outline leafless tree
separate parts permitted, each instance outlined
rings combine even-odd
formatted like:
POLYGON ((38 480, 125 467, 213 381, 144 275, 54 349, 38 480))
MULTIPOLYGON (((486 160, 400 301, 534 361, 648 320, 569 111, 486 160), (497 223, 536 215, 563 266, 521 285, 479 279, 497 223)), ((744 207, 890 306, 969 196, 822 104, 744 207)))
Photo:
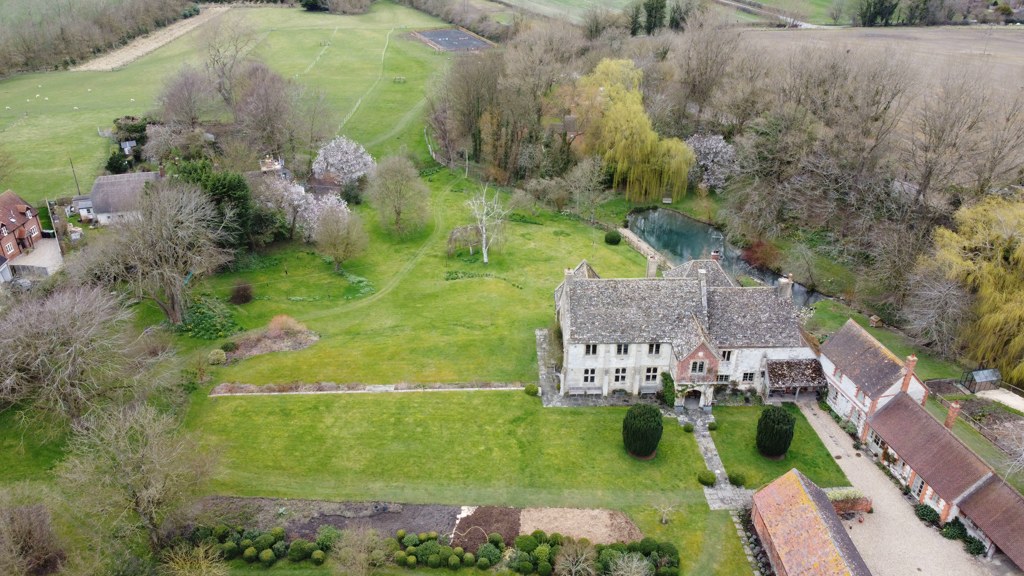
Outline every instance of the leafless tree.
POLYGON ((199 48, 206 55, 205 64, 206 68, 214 82, 217 92, 228 107, 233 107, 235 96, 235 86, 248 53, 258 44, 259 39, 252 25, 245 19, 234 12, 219 16, 201 28, 198 37, 199 48))
POLYGON ((334 573, 340 576, 369 576, 387 560, 384 551, 383 540, 376 531, 363 526, 359 526, 343 530, 340 541, 332 549, 334 573))
POLYGON ((21 496, 2 492, 0 496, 0 574, 7 576, 29 576, 35 574, 48 573, 56 568, 60 562, 61 548, 53 528, 49 509, 43 504, 26 504, 15 500, 21 496))
POLYGON ((1013 182, 1020 182, 1024 174, 1024 97, 1019 93, 1012 97, 995 100, 983 116, 982 127, 977 155, 973 165, 975 192, 979 197, 1013 182))
POLYGON ((196 281, 231 260, 231 252, 225 248, 231 237, 233 214, 228 208, 221 212, 199 188, 171 180, 162 180, 147 188, 136 209, 114 226, 115 235, 106 242, 91 244, 69 264, 69 272, 80 281, 98 281, 109 284, 126 283, 137 297, 150 299, 158 306, 172 324, 181 324, 187 307, 190 290, 196 281))
POLYGON ((313 235, 313 239, 319 251, 332 259, 335 272, 340 271, 343 262, 359 256, 366 250, 368 239, 359 217, 350 210, 343 204, 334 204, 324 209, 317 219, 313 235))
POLYGON ((600 158, 591 156, 583 159, 566 175, 565 181, 575 205, 576 214, 587 219, 593 223, 596 218, 596 208, 604 198, 605 190, 603 183, 604 179, 604 167, 600 158))
POLYGON ((201 120, 214 109, 216 94, 208 75, 190 66, 186 65, 165 81, 157 100, 163 122, 176 130, 191 130, 198 126, 201 120))
POLYGON ((612 564, 609 572, 610 576, 653 576, 654 572, 654 566, 642 555, 638 553, 628 553, 612 561, 612 564))
MULTIPOLYGON (((485 111, 495 104, 498 94, 498 83, 504 67, 504 61, 498 51, 488 51, 480 54, 461 55, 446 74, 443 89, 451 104, 445 109, 450 113, 448 145, 453 149, 446 151, 449 157, 455 158, 456 146, 473 160, 479 159, 483 150, 483 139, 481 119, 485 111)), ((435 126, 440 120, 435 120, 435 126)))
POLYGON ((584 542, 573 540, 565 543, 560 549, 555 559, 554 565, 555 573, 561 576, 597 576, 596 562, 597 556, 593 546, 584 542))
POLYGON ((161 529, 168 516, 189 501, 208 478, 212 470, 211 457, 202 451, 190 436, 178 430, 178 424, 171 416, 160 413, 152 407, 142 405, 124 407, 101 412, 77 425, 68 447, 68 457, 59 468, 59 477, 63 486, 76 496, 75 505, 89 512, 93 517, 107 519, 113 532, 128 538, 145 535, 151 551, 156 554, 162 546, 161 529))
POLYGON ((287 143, 293 140, 293 130, 295 126, 293 116, 296 110, 298 91, 294 85, 270 69, 266 64, 256 61, 250 61, 241 68, 242 72, 236 82, 234 111, 237 128, 253 148, 264 154, 279 155, 285 148, 287 143))
POLYGON ((489 198, 486 185, 483 190, 466 203, 469 208, 480 231, 481 237, 481 251, 484 265, 489 262, 489 249, 509 211, 502 204, 496 190, 493 196, 489 198))
POLYGON ((708 10, 697 15, 687 24, 686 30, 682 37, 678 56, 679 76, 687 102, 695 106, 698 117, 715 94, 724 80, 740 40, 739 33, 734 27, 728 26, 718 17, 716 12, 708 10))
POLYGON ((291 169, 297 180, 303 181, 312 174, 314 159, 318 150, 333 134, 338 123, 338 115, 327 99, 327 92, 317 89, 301 89, 295 101, 295 110, 291 117, 293 124, 292 132, 294 136, 291 142, 291 169))
POLYGON ((906 320, 905 328, 913 336, 920 341, 927 344, 946 358, 957 358, 964 330, 972 318, 973 298, 961 283, 948 277, 932 259, 923 258, 906 281, 910 288, 908 297, 902 311, 902 315, 906 320))
POLYGON ((213 547, 203 542, 196 546, 185 544, 177 546, 168 550, 162 554, 159 572, 162 576, 228 576, 230 569, 222 560, 219 552, 213 547))
POLYGON ((846 7, 845 0, 833 0, 833 1, 829 8, 828 13, 829 18, 831 19, 834 25, 839 25, 846 11, 846 7))
POLYGON ((370 200, 379 213, 383 224, 399 234, 418 228, 422 225, 429 213, 430 192, 426 185, 420 180, 418 172, 413 164, 408 158, 399 156, 384 157, 374 169, 369 179, 368 190, 370 200))
POLYGON ((122 400, 133 395, 141 384, 134 376, 142 367, 143 360, 132 353, 134 342, 128 333, 131 316, 108 292, 100 288, 77 287, 56 291, 46 296, 27 299, 9 306, 0 321, 18 336, 19 345, 4 347, 0 355, 0 404, 25 406, 24 418, 33 420, 74 422, 111 400, 122 400))
POLYGON ((675 505, 668 501, 654 504, 655 510, 659 513, 660 519, 660 523, 664 525, 668 524, 670 515, 675 511, 675 505))

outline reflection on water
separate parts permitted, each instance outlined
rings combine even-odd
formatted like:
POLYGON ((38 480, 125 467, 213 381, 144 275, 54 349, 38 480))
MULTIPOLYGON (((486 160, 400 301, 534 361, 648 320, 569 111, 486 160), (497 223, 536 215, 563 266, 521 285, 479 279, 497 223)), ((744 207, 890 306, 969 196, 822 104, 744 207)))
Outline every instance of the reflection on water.
MULTIPOLYGON (((711 257, 712 251, 721 250, 721 265, 733 277, 745 275, 758 279, 768 285, 776 285, 780 276, 769 270, 754 267, 742 259, 741 250, 726 241, 720 230, 671 210, 657 209, 629 215, 629 228, 668 259, 674 265, 694 259, 706 259, 711 257)), ((793 292, 794 302, 803 306, 808 306, 827 297, 795 282, 793 292)))

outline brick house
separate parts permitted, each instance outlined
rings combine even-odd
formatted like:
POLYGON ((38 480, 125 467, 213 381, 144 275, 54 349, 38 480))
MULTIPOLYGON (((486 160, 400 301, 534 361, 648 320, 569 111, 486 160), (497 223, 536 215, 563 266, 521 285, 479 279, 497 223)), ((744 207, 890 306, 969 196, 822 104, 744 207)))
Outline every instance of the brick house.
POLYGON ((698 398, 701 407, 711 407, 714 386, 734 385, 759 390, 769 360, 815 360, 815 355, 802 336, 797 311, 791 300, 792 283, 784 278, 778 287, 738 287, 715 260, 693 260, 665 273, 662 278, 602 279, 586 261, 565 272, 565 278, 555 291, 555 309, 563 340, 563 364, 560 393, 564 394, 654 393, 662 389, 661 372, 671 373, 681 396, 698 398))
POLYGON ((825 492, 795 468, 754 493, 751 514, 752 522, 777 576, 813 575, 818 576, 870 576, 870 572, 863 560, 825 492))
POLYGON ((925 403, 928 391, 914 372, 917 359, 913 355, 902 361, 857 323, 850 319, 821 346, 819 360, 828 384, 827 403, 834 411, 854 424, 862 441, 866 441, 868 430, 866 424, 871 415, 902 391, 918 402, 925 403))
POLYGON ((0 195, 0 254, 5 260, 4 264, 12 261, 25 252, 32 249, 38 241, 42 239, 42 231, 40 222, 37 215, 30 204, 12 191, 8 190, 0 195))
POLYGON ((939 513, 940 522, 944 523, 958 517, 970 533, 986 545, 989 558, 1000 550, 1019 566, 1024 566, 1024 497, 1006 483, 983 461, 950 431, 961 409, 958 403, 951 404, 944 423, 940 423, 915 399, 901 391, 868 419, 868 447, 919 503, 928 505, 939 513))

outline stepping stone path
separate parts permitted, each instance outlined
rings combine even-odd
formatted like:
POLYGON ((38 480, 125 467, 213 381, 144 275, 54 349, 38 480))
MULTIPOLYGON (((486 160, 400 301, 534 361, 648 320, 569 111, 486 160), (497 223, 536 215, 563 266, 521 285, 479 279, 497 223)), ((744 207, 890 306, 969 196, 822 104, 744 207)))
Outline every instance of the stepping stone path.
POLYGON ((713 440, 707 428, 708 423, 715 421, 713 415, 700 410, 686 410, 677 418, 681 426, 689 422, 694 425, 694 434, 699 448, 707 468, 713 471, 716 476, 716 484, 712 487, 704 487, 704 494, 711 510, 738 510, 751 505, 754 491, 733 486, 728 481, 727 473, 721 460, 713 440))

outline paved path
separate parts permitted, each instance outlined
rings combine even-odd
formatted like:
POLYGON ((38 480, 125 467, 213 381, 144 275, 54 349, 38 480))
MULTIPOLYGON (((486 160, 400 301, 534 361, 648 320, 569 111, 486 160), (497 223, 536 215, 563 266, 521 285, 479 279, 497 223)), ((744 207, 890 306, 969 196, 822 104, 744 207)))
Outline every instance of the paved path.
POLYGON ((997 389, 978 392, 976 396, 991 400, 1024 412, 1024 398, 1004 389, 997 389))
POLYGON ((911 504, 887 476, 868 457, 857 457, 850 438, 832 419, 830 415, 811 403, 800 402, 800 408, 829 451, 842 457, 837 462, 852 484, 873 500, 874 513, 863 515, 863 523, 844 521, 854 542, 874 576, 905 576, 913 574, 971 576, 986 576, 1018 573, 969 556, 960 543, 944 539, 936 530, 925 525, 916 518, 911 504))
POLYGON ((733 486, 729 483, 726 471, 713 440, 707 428, 708 422, 713 421, 713 416, 697 410, 688 410, 685 415, 679 417, 680 426, 689 421, 694 424, 694 433, 699 449, 708 469, 714 472, 716 476, 716 486, 703 488, 706 499, 711 510, 730 510, 735 511, 751 505, 752 501, 753 491, 733 486))

